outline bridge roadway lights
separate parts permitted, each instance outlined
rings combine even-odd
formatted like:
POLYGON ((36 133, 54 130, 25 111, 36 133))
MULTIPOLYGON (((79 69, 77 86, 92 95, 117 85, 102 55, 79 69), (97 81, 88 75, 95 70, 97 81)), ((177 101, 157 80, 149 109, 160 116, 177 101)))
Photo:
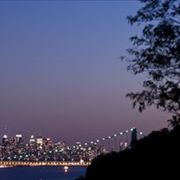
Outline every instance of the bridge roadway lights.
POLYGON ((21 166, 82 166, 86 167, 86 166, 90 165, 90 162, 52 162, 54 161, 48 162, 44 162, 46 161, 40 162, 31 162, 15 161, 0 161, 0 166, 12 167, 21 166))

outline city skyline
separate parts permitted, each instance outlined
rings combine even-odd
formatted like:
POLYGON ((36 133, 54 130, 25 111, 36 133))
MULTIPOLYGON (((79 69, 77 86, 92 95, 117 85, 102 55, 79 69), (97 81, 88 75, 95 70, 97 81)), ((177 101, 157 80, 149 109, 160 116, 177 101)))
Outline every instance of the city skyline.
MULTIPOLYGON (((32 162, 51 162, 55 161, 62 162, 78 162, 81 164, 85 162, 89 163, 93 159, 99 155, 103 153, 117 152, 122 151, 129 148, 135 142, 139 139, 143 138, 143 133, 138 131, 135 127, 131 128, 131 129, 119 132, 110 136, 99 138, 89 142, 76 142, 70 145, 62 140, 57 142, 53 141, 51 138, 41 137, 31 135, 28 141, 29 142, 25 142, 22 134, 17 134, 13 137, 9 137, 6 135, 3 136, 0 143, 0 160, 3 165, 5 161, 9 161, 7 165, 10 163, 13 163, 10 165, 18 164, 18 161, 24 164, 23 162, 31 162, 26 164, 28 165, 32 162)), ((41 165, 48 165, 46 163, 41 165)))
POLYGON ((131 128, 124 130, 119 131, 112 134, 106 135, 102 137, 94 137, 94 139, 87 140, 85 141, 81 141, 81 139, 77 140, 76 142, 72 142, 70 143, 64 140, 63 137, 59 138, 60 137, 56 137, 54 140, 52 137, 43 136, 39 134, 32 134, 32 133, 27 136, 27 133, 24 137, 24 134, 17 133, 10 136, 8 135, 10 134, 4 133, 3 136, 0 138, 2 138, 2 142, 0 142, 0 144, 3 144, 3 139, 5 139, 9 141, 11 138, 11 140, 13 139, 15 140, 16 138, 21 139, 23 143, 27 143, 31 141, 32 137, 34 139, 42 138, 43 139, 48 139, 54 142, 63 142, 71 146, 77 143, 77 142, 83 144, 91 144, 93 142, 98 142, 106 140, 115 138, 119 136, 123 136, 127 134, 131 134, 132 130, 135 129, 136 135, 134 135, 138 137, 138 139, 139 139, 147 135, 148 134, 145 134, 141 131, 135 127, 131 127, 131 128))
POLYGON ((132 109, 131 102, 125 96, 127 92, 140 89, 143 76, 139 76, 135 77, 126 71, 126 64, 120 61, 119 56, 126 54, 126 50, 130 45, 129 37, 138 31, 136 27, 131 28, 127 23, 126 16, 135 13, 139 7, 139 3, 134 1, 104 2, 64 2, 11 2, 0 2, 0 22, 1 26, 0 31, 0 80, 1 84, 0 93, 0 132, 1 137, 5 133, 12 135, 18 133, 25 134, 25 136, 32 134, 39 134, 42 136, 51 137, 56 140, 57 137, 62 137, 68 142, 75 142, 80 139, 83 141, 110 134, 117 132, 122 129, 127 129, 134 126, 146 133, 155 129, 159 129, 167 126, 168 115, 153 108, 141 113, 132 109))

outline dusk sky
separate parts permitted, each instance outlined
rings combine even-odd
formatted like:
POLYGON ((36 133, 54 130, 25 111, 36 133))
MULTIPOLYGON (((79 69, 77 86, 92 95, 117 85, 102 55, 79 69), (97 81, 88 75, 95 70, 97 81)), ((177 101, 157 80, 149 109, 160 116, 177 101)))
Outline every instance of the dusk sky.
POLYGON ((139 31, 138 27, 130 27, 125 16, 134 14, 141 5, 136 1, 127 1, 122 1, 107 2, 83 1, 61 1, 47 2, 49 1, 17 2, 0 2, 0 136, 6 133, 10 136, 21 133, 28 138, 31 134, 49 137, 55 140, 64 140, 70 143, 80 140, 83 141, 89 140, 99 137, 107 136, 134 126, 147 133, 155 129, 159 129, 167 126, 166 120, 169 118, 167 114, 151 108, 143 113, 139 113, 136 109, 132 109, 131 103, 129 99, 125 98, 126 93, 130 91, 141 89, 141 84, 144 76, 135 76, 126 71, 126 64, 118 58, 122 55, 127 55, 126 49, 132 46, 128 38, 139 31))

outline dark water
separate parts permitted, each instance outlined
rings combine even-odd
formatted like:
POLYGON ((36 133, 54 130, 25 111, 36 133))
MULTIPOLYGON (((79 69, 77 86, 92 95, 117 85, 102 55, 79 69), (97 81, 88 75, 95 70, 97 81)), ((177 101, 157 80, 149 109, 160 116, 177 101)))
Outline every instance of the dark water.
POLYGON ((64 171, 63 167, 13 167, 11 168, 0 168, 0 180, 73 180, 80 176, 84 175, 86 170, 86 168, 80 167, 69 167, 69 168, 68 172, 64 172, 64 171))

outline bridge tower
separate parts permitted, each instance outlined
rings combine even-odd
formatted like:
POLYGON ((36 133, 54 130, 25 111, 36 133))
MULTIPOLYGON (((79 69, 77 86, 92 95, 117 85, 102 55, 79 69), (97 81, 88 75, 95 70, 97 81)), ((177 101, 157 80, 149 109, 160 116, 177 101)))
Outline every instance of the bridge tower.
POLYGON ((132 128, 131 131, 131 147, 137 140, 137 129, 136 128, 132 128))

